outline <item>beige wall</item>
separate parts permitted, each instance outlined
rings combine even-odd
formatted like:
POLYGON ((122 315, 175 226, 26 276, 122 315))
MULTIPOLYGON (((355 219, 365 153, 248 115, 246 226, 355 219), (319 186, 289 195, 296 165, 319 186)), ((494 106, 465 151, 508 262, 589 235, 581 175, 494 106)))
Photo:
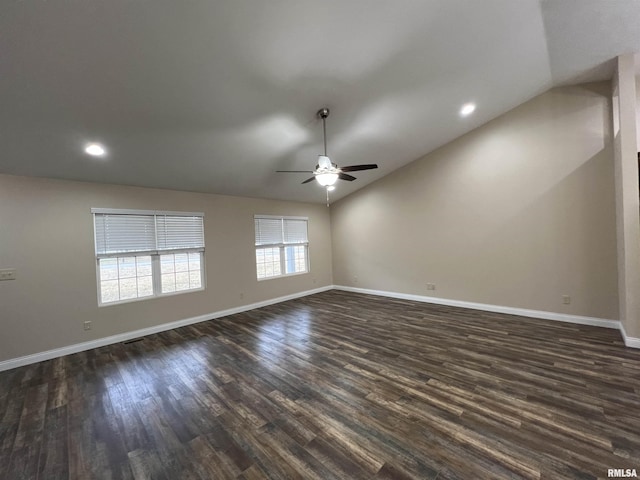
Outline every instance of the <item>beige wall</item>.
POLYGON ((553 89, 432 153, 334 204, 331 209, 334 284, 506 306, 612 319, 618 319, 614 174, 611 123, 611 88, 609 83, 553 89), (571 295, 571 305, 562 304, 562 295, 571 295), (426 289, 427 282, 437 284, 434 293, 426 289))
POLYGON ((0 175, 0 268, 17 268, 17 280, 0 282, 0 361, 25 355, 205 314, 332 284, 329 210, 327 206, 119 186, 114 186, 0 175), (205 213, 205 228, 207 289, 203 291, 98 308, 92 217, 89 210, 93 207, 171 210, 176 211, 201 211, 205 213), (256 279, 253 214, 267 214, 308 216, 311 273, 259 282, 256 279), (85 319, 94 322, 92 331, 82 330, 85 319))

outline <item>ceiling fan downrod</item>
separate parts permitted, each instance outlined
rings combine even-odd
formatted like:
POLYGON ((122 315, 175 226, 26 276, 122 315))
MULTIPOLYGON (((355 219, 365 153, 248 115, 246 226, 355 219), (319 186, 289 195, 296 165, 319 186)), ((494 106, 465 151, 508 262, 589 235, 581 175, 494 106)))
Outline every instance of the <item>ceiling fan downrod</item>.
POLYGON ((330 111, 327 107, 321 109, 317 112, 317 116, 322 119, 323 124, 323 128, 324 150, 324 156, 328 158, 327 149, 327 145, 326 124, 326 119, 329 115, 330 111))

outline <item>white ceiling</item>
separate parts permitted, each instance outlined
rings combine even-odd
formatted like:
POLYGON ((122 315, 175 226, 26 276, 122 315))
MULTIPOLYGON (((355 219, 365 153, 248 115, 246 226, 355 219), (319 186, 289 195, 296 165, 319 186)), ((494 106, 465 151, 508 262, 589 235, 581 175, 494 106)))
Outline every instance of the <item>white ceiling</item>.
POLYGON ((357 172, 354 183, 340 181, 332 199, 341 198, 516 106, 555 85, 612 78, 613 58, 621 53, 640 51, 640 6, 636 0, 402 0, 396 3, 385 0, 192 0, 28 1, 2 2, 0 9, 0 172, 268 198, 324 202, 324 192, 316 183, 299 184, 310 175, 274 173, 277 169, 312 170, 322 149, 322 128, 314 113, 324 105, 331 109, 328 125, 329 156, 339 165, 379 163, 379 170, 357 172), (110 151, 105 159, 88 158, 81 150, 86 141, 102 141, 110 151), (459 118, 459 106, 468 101, 477 102, 478 110, 468 118, 459 118))

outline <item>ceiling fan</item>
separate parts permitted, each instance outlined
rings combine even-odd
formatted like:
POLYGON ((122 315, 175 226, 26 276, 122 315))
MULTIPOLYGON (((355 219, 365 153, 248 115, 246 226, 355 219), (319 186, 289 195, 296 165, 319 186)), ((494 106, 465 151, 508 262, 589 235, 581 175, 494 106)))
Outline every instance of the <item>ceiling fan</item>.
POLYGON ((377 164, 369 164, 355 165, 340 167, 333 163, 327 155, 326 119, 329 115, 329 108, 322 108, 317 112, 317 116, 323 120, 324 155, 319 155, 318 163, 313 171, 276 171, 280 173, 311 173, 314 175, 301 183, 304 184, 311 182, 315 179, 321 186, 325 187, 329 190, 333 190, 333 186, 339 179, 347 181, 353 181, 357 178, 345 172, 350 172, 374 169, 378 168, 377 164))

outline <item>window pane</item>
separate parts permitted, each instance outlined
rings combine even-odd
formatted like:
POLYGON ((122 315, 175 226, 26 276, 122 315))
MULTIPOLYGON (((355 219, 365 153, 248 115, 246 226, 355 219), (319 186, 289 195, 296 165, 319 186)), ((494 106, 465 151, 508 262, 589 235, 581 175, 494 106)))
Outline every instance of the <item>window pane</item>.
POLYGON ((295 246, 290 246, 285 248, 285 256, 286 274, 295 273, 295 246))
POLYGON ((190 288, 202 288, 201 272, 199 271, 192 271, 189 273, 190 277, 190 288))
POLYGON ((175 274, 175 287, 176 291, 188 290, 190 288, 189 285, 189 273, 188 271, 186 272, 180 272, 175 274))
POLYGON ((138 277, 138 297, 144 297, 153 295, 153 282, 151 276, 138 277))
POLYGON ((173 273, 174 271, 174 256, 172 255, 161 255, 160 258, 161 268, 161 272, 162 274, 169 273, 173 273))
POLYGON ((100 259, 99 263, 100 267, 100 278, 102 281, 109 280, 116 280, 118 277, 118 267, 116 258, 107 258, 105 259, 100 259))
POLYGON ((119 300, 119 289, 118 280, 107 280, 101 282, 101 302, 105 303, 117 301, 119 300))
POLYGON ((120 299, 122 300, 126 299, 137 298, 137 283, 136 278, 126 278, 124 279, 120 279, 120 299))
POLYGON ((137 269, 137 277, 144 276, 148 276, 152 275, 152 269, 151 256, 140 256, 136 257, 137 269))
POLYGON ((267 278, 279 275, 281 274, 280 253, 280 248, 276 247, 274 248, 270 248, 256 249, 257 278, 267 278))
POLYGON ((202 254, 199 252, 190 252, 188 253, 167 254, 161 255, 161 293, 172 293, 178 291, 184 291, 198 288, 202 288, 202 254))
POLYGON ((286 260, 286 270, 288 274, 293 273, 299 273, 307 271, 306 257, 306 246, 291 246, 285 248, 286 260))
POLYGON ((187 253, 183 253, 181 254, 176 254, 174 255, 175 259, 175 271, 178 272, 185 272, 189 270, 189 266, 188 255, 187 253))
POLYGON ((119 275, 118 275, 120 279, 127 278, 131 278, 136 276, 136 262, 135 257, 119 257, 118 260, 119 271, 119 275))
POLYGON ((151 296, 154 294, 153 287, 153 281, 152 258, 149 254, 136 257, 119 257, 99 259, 100 278, 101 282, 100 287, 101 303, 107 303, 151 296))
POLYGON ((200 270, 201 254, 199 253, 189 253, 189 270, 192 271, 198 271, 200 270))
POLYGON ((296 246, 296 263, 295 267, 297 272, 304 272, 308 271, 307 264, 307 246, 296 246))
POLYGON ((161 274, 162 293, 168 293, 175 292, 175 274, 171 273, 167 274, 161 274))

